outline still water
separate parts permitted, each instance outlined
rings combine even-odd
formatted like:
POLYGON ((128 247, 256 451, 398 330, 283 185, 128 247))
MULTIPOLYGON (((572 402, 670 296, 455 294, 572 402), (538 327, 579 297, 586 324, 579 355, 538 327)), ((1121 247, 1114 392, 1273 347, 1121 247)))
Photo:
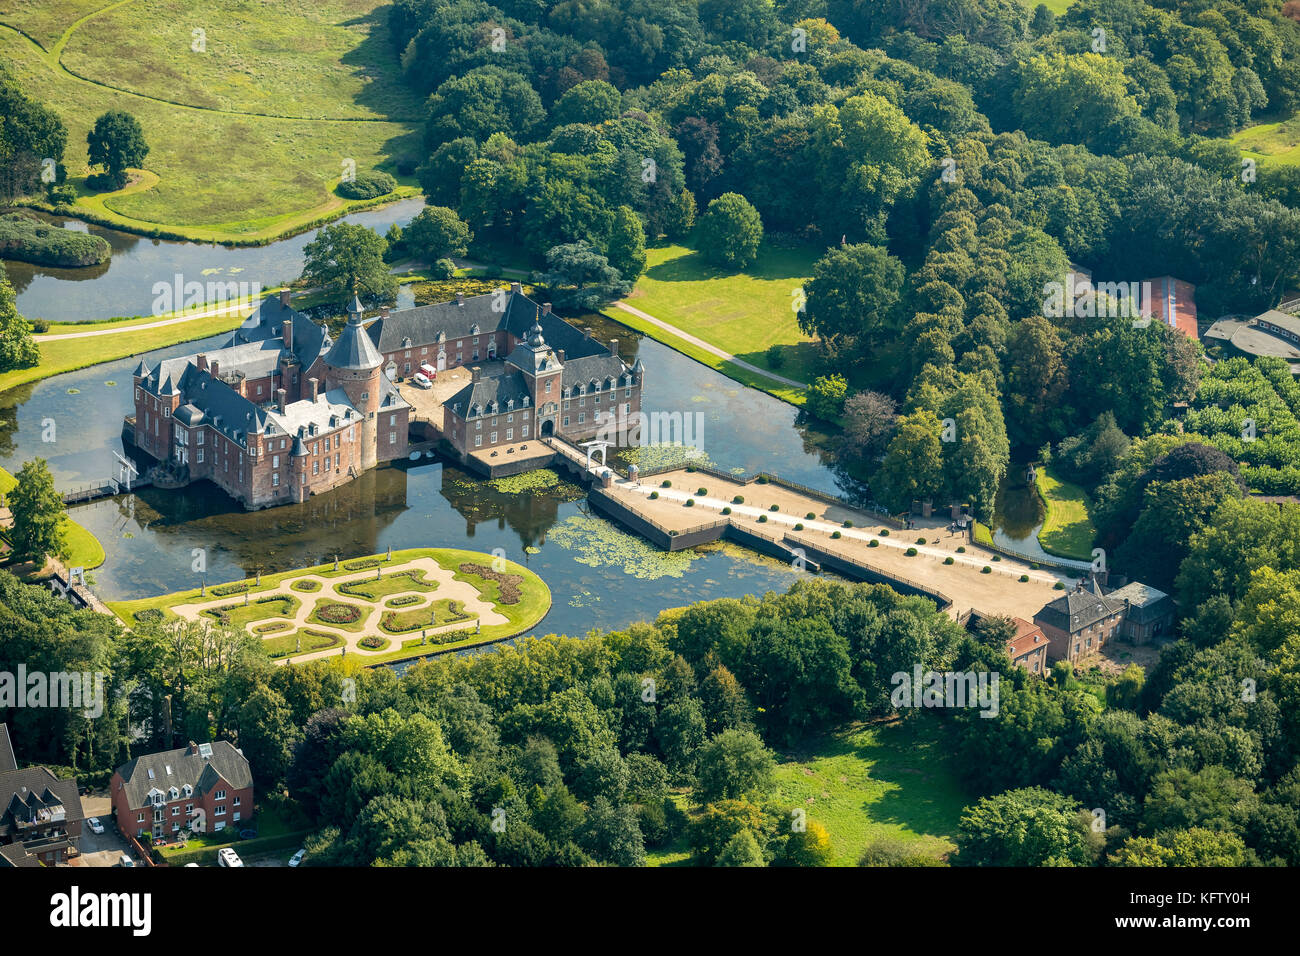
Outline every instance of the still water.
MULTIPOLYGON (((538 631, 581 634, 594 627, 616 628, 693 601, 787 589, 797 575, 790 567, 731 546, 704 553, 661 554, 641 539, 587 513, 580 489, 566 483, 510 493, 438 459, 423 458, 373 470, 347 486, 297 505, 249 513, 206 481, 179 491, 153 489, 72 509, 72 516, 98 536, 110 558, 94 575, 97 590, 105 600, 139 598, 197 585, 192 549, 205 548, 208 584, 332 560, 335 553, 348 556, 416 546, 446 546, 488 551, 497 548, 536 571, 553 591, 553 609, 538 631)), ((837 476, 824 437, 796 421, 796 410, 601 317, 585 317, 578 323, 603 338, 619 337, 622 356, 631 363, 638 355, 647 363, 644 409, 700 414, 701 447, 715 467, 747 474, 764 469, 830 493, 849 493, 849 480, 837 476)), ((121 449, 122 418, 132 411, 131 372, 138 360, 128 358, 0 394, 0 465, 14 472, 30 457, 45 457, 61 490, 99 482, 114 472, 112 451, 121 449), (55 441, 41 440, 52 422, 55 441)), ((219 346, 222 337, 152 352, 149 362, 219 346)))
MULTIPOLYGON (((188 281, 229 281, 259 283, 266 288, 296 279, 302 273, 304 247, 315 238, 316 229, 261 247, 236 247, 152 239, 68 219, 29 212, 51 223, 104 237, 112 247, 111 259, 99 266, 77 269, 62 269, 4 260, 4 269, 17 292, 17 310, 26 317, 71 322, 150 314, 156 281, 171 284, 178 272, 188 281)), ((338 221, 365 225, 384 235, 393 223, 404 226, 424 207, 423 199, 409 199, 344 217, 338 221)))

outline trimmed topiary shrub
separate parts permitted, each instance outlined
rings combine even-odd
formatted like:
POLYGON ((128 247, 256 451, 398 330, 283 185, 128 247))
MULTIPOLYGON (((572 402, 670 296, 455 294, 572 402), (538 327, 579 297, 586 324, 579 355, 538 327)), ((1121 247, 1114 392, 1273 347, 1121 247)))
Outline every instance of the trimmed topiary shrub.
POLYGON ((702 497, 707 496, 707 488, 701 487, 697 489, 696 495, 702 497))
POLYGON ((868 543, 868 547, 874 548, 879 546, 879 541, 876 539, 871 539, 868 543))
POLYGON ((841 531, 835 530, 837 531, 832 532, 831 537, 833 539, 838 539, 842 537, 841 531))
POLYGON ((1027 574, 1022 574, 1018 579, 1021 583, 1025 583, 1029 582, 1030 578, 1027 574))
POLYGON ((851 520, 845 520, 842 525, 845 528, 852 528, 853 524, 851 520))
POLYGON ((693 507, 695 503, 694 498, 688 498, 684 504, 684 507, 693 507))
POLYGON ((732 514, 732 509, 729 507, 725 507, 720 511, 723 516, 732 514))
POLYGON ((926 544, 926 539, 923 537, 921 537, 916 540, 917 545, 922 545, 926 544))
POLYGON ((661 486, 663 488, 669 488, 672 484, 670 480, 666 479, 662 481, 661 486))
POLYGON ((134 612, 133 616, 139 623, 155 623, 160 622, 164 619, 164 615, 161 609, 155 608, 145 608, 134 612))
POLYGON ((965 546, 958 546, 956 549, 957 553, 964 553, 967 551, 966 550, 965 546))
POLYGON ((741 495, 735 495, 733 498, 733 503, 738 504, 744 503, 745 498, 741 495))
POLYGON ((917 548, 913 547, 909 547, 905 552, 905 556, 917 556, 918 552, 917 548))
POLYGON ((1054 590, 1065 590, 1065 586, 1063 582, 1058 581, 1054 586, 1054 590))
POLYGON ((650 500, 655 500, 660 497, 658 491, 652 491, 649 496, 648 496, 650 500))
POLYGON ((993 571, 990 566, 985 566, 981 569, 981 573, 985 574, 989 574, 993 571))
POLYGON ((779 512, 779 506, 775 504, 772 504, 769 509, 770 512, 779 512))
POLYGON ((996 554, 991 557, 991 561, 998 562, 1002 561, 1000 556, 996 554))
POLYGON ((795 523, 793 530, 800 531, 804 530, 804 525, 801 523, 795 523))
POLYGON ((757 518, 759 523, 766 523, 768 519, 766 515, 761 515, 757 518))
POLYGON ((879 531, 880 535, 885 537, 889 536, 891 532, 888 528, 883 528, 879 531))
POLYGON ((816 516, 816 512, 808 512, 805 517, 809 520, 815 520, 816 516))
POLYGON ((954 558, 950 556, 945 558, 943 563, 946 565, 954 565, 954 558))

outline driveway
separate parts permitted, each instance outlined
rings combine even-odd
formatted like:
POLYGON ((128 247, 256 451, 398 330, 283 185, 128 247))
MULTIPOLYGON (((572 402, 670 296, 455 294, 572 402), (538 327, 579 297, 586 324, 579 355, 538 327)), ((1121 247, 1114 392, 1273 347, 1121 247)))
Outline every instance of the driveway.
MULTIPOLYGON (((117 866, 123 852, 129 852, 126 841, 119 835, 110 813, 110 801, 107 795, 98 796, 86 795, 81 798, 82 810, 85 818, 98 817, 106 831, 102 834, 92 833, 88 823, 84 823, 80 840, 81 855, 72 862, 73 866, 104 867, 117 866)), ((130 853, 134 860, 135 853, 130 853)))

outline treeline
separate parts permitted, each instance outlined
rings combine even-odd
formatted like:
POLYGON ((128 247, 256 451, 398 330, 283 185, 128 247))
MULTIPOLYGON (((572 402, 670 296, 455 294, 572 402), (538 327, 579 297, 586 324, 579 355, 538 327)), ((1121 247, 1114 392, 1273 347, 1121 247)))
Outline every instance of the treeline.
MULTIPOLYGON (((613 633, 525 640, 487 653, 422 662, 399 675, 339 660, 276 668, 253 637, 231 629, 187 622, 119 629, 110 619, 69 606, 0 572, 0 669, 107 672, 107 710, 96 720, 72 710, 26 708, 3 711, 23 759, 98 770, 162 745, 168 718, 178 739, 231 738, 250 757, 261 794, 285 787, 320 829, 307 843, 309 865, 640 865, 654 848, 681 847, 700 865, 822 865, 833 855, 829 836, 813 808, 804 827, 774 795, 777 751, 810 746, 823 734, 862 719, 942 720, 951 766, 971 795, 957 833, 956 864, 1244 864, 1300 862, 1300 731, 1294 608, 1300 607, 1300 507, 1232 500, 1191 537, 1179 577, 1180 596, 1201 601, 1185 630, 1146 679, 1136 666, 1103 682, 1080 683, 1062 663, 1045 679, 1012 667, 1004 652, 1014 623, 991 617, 968 634, 924 599, 902 597, 886 587, 804 579, 784 594, 701 603, 613 633), (1000 674, 996 714, 963 706, 916 710, 891 697, 899 675, 916 669, 1000 674)), ((862 848, 865 864, 935 864, 908 845, 882 839, 862 848)))

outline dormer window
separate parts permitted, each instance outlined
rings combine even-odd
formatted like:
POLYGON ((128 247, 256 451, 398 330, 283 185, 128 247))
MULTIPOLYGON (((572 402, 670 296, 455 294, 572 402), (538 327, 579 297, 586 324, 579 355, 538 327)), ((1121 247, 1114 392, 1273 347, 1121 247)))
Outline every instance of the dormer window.
POLYGON ((183 788, 183 795, 187 798, 192 796, 193 791, 193 787, 187 783, 183 788))

